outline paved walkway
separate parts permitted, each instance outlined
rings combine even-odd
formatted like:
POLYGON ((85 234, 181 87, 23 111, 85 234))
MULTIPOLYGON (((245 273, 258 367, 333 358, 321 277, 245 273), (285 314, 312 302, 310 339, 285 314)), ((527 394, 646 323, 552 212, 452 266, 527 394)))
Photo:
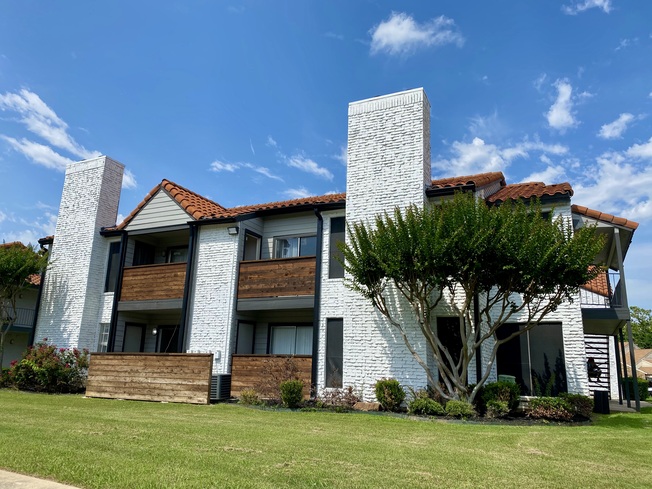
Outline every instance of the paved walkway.
POLYGON ((3 470, 0 470, 0 489, 76 489, 72 486, 61 484, 53 481, 41 479, 3 470))
MULTIPOLYGON (((631 401, 631 408, 627 408, 627 401, 623 399, 623 403, 621 406, 617 400, 610 400, 609 405, 611 413, 618 412, 635 412, 635 401, 631 401)), ((652 403, 644 401, 640 401, 641 408, 647 407, 651 407, 652 403)))

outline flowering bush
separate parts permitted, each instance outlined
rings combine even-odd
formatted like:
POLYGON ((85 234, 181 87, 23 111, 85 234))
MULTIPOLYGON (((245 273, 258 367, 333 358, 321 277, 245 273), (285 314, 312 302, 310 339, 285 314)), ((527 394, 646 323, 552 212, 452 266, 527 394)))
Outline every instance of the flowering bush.
POLYGON ((54 345, 48 344, 46 339, 27 349, 23 354, 21 360, 12 362, 8 375, 8 384, 22 390, 55 393, 72 393, 84 391, 89 361, 89 350, 58 348, 54 345))

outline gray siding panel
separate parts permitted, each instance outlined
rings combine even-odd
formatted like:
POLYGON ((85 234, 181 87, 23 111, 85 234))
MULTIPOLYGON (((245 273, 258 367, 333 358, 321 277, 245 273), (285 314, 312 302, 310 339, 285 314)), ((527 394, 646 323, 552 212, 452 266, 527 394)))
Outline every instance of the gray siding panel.
POLYGON ((166 192, 159 190, 150 201, 146 204, 126 227, 126 231, 133 231, 145 229, 185 224, 193 218, 183 210, 176 201, 169 196, 166 192))
POLYGON ((262 253, 262 259, 268 259, 273 257, 273 246, 275 237, 316 235, 317 227, 317 219, 314 213, 300 213, 302 214, 269 218, 264 221, 262 253))

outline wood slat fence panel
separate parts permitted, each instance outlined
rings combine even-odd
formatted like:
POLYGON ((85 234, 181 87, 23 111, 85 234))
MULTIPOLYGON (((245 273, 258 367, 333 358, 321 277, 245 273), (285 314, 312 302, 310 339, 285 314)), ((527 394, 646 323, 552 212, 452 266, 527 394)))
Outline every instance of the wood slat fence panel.
MULTIPOLYGON (((265 355, 261 354, 257 355, 235 354, 232 357, 231 382, 231 396, 239 397, 243 389, 255 389, 265 377, 276 371, 284 369, 284 365, 288 358, 286 355, 265 355)), ((308 355, 298 355, 291 357, 293 361, 298 369, 297 375, 304 384, 303 394, 305 399, 308 399, 310 395, 312 363, 312 357, 308 355)))
POLYGON ((170 264, 149 265, 130 267, 124 269, 120 300, 125 301, 156 300, 177 299, 183 298, 186 269, 186 263, 168 263, 170 264))
POLYGON ((304 257, 248 261, 241 262, 239 266, 238 297, 239 299, 292 296, 314 295, 315 287, 315 275, 316 257, 304 257))
POLYGON ((213 354, 119 353, 95 353, 91 355, 85 396, 102 398, 206 404, 210 403, 210 392, 213 358, 213 354))

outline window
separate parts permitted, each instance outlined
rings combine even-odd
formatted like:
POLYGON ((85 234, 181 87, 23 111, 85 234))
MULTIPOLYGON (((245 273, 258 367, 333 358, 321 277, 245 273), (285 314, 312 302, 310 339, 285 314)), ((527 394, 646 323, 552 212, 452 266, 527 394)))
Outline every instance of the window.
POLYGON ((343 386, 342 380, 343 370, 343 319, 327 319, 326 344, 326 358, 325 387, 340 388, 343 386))
MULTIPOLYGON (((565 363, 563 348, 562 325, 558 323, 538 325, 531 330, 516 337, 500 346, 497 353, 497 374, 502 375, 507 375, 515 377, 516 381, 521 387, 522 395, 556 395, 567 390, 565 363)), ((505 324, 498 332, 498 338, 503 339, 519 329, 523 325, 513 324, 505 324)))
POLYGON ((188 256, 188 246, 177 246, 168 248, 167 255, 167 263, 183 263, 187 262, 188 256))
POLYGON ((147 243, 140 241, 135 241, 134 247, 133 266, 137 266, 144 265, 154 264, 155 260, 155 247, 147 243))
POLYGON ((120 242, 110 242, 109 255, 104 292, 115 292, 116 283, 119 272, 120 262, 120 242))
POLYGON ((157 330, 158 330, 157 352, 164 353, 178 353, 179 328, 178 324, 173 326, 158 326, 157 330))
POLYGON ((316 255, 316 236, 305 236, 301 237, 291 237, 275 238, 274 243, 274 250, 275 248, 274 258, 288 258, 302 256, 312 256, 316 255))
POLYGON ((248 231, 245 234, 243 260, 258 260, 260 256, 260 249, 261 237, 253 234, 248 231))
POLYGON ((308 326, 276 325, 271 327, 270 354, 293 355, 312 355, 312 339, 313 329, 312 325, 308 326))
POLYGON ((110 323, 100 323, 99 330, 97 352, 107 352, 108 348, 108 342, 110 327, 110 323))
MULTIPOLYGON (((457 364, 459 361, 462 347, 462 343, 460 329, 460 321, 459 317, 437 317, 437 334, 444 347, 447 349, 454 363, 457 364)), ((452 371, 453 369, 445 356, 443 356, 443 361, 452 371)))
POLYGON ((338 217, 330 219, 330 234, 329 247, 330 251, 329 266, 329 278, 344 278, 344 269, 342 264, 343 258, 343 254, 338 247, 338 243, 344 242, 345 238, 345 217, 338 217))

